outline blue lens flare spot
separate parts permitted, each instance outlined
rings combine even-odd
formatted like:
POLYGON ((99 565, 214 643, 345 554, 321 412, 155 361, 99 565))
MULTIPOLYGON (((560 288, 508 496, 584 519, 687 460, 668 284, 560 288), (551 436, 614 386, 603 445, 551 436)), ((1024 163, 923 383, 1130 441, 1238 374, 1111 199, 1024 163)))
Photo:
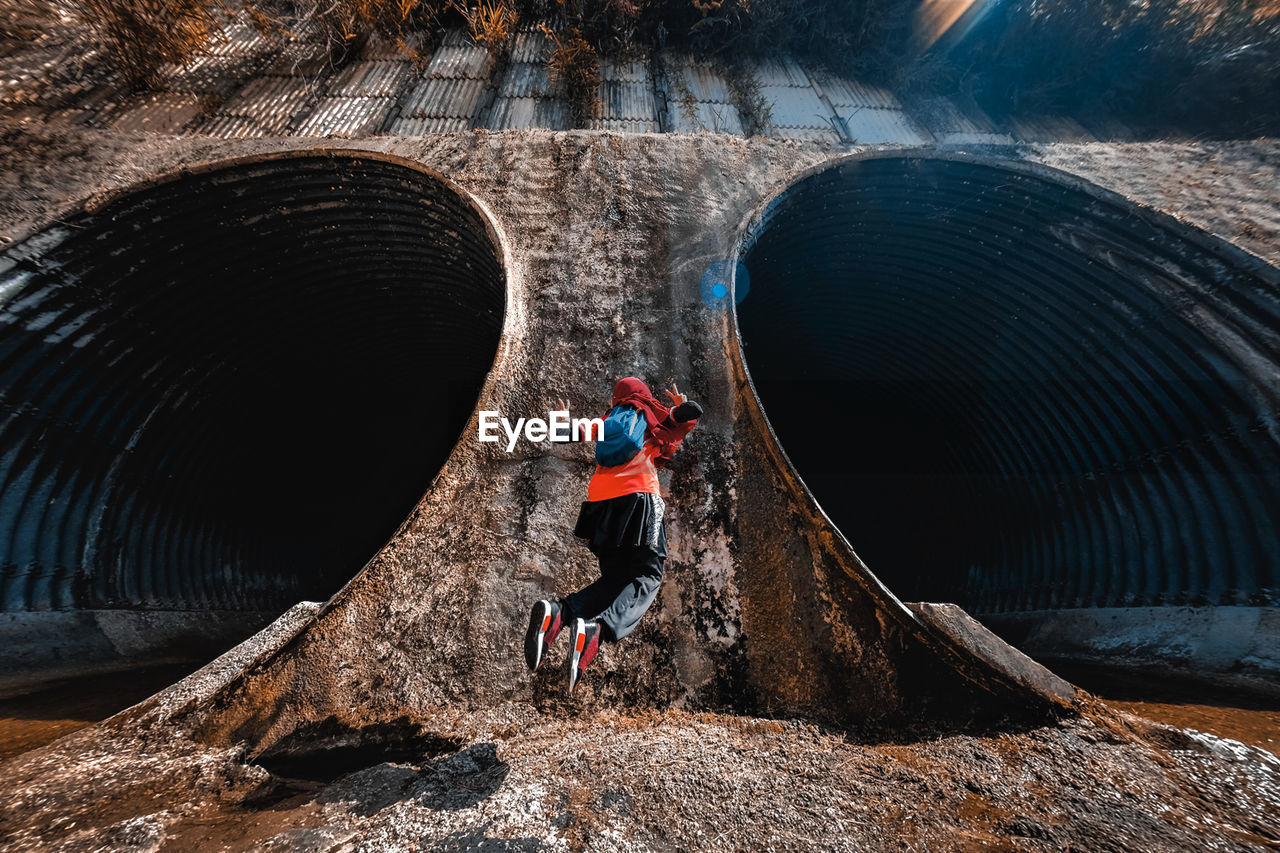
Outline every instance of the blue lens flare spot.
MULTIPOLYGON (((729 295, 729 261, 722 260, 711 264, 703 275, 701 281, 701 295, 704 302, 710 307, 727 311, 731 306, 729 295)), ((734 302, 739 304, 749 291, 749 275, 746 267, 741 263, 737 263, 734 278, 734 302)))

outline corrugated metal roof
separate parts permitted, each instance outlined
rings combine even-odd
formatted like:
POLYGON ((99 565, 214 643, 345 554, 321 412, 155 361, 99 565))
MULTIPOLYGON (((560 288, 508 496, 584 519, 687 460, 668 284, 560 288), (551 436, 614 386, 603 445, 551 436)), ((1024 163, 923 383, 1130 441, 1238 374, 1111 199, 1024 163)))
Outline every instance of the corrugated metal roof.
POLYGON ((9 98, 12 94, 25 93, 28 97, 39 98, 40 83, 67 61, 61 51, 37 50, 34 54, 28 49, 17 51, 14 44, 7 42, 0 46, 0 97, 9 98))
POLYGON ((535 126, 538 99, 530 98, 499 98, 494 104, 489 126, 493 129, 523 129, 535 126))
POLYGON ((217 94, 224 97, 231 92, 239 85, 244 74, 244 62, 238 57, 202 56, 193 61, 191 65, 186 67, 171 65, 165 67, 160 73, 163 89, 176 92, 217 94))
POLYGON ((26 105, 13 110, 9 115, 16 121, 20 121, 26 118, 39 119, 43 118, 47 122, 59 122, 73 124, 82 124, 92 119, 94 115, 93 111, 76 108, 68 108, 46 112, 44 108, 38 105, 26 105))
POLYGON ((680 103, 668 102, 668 123, 674 132, 686 133, 706 131, 730 134, 741 134, 743 130, 738 110, 732 105, 724 103, 694 102, 692 111, 687 111, 680 103))
POLYGON ((888 143, 914 145, 925 144, 930 138, 926 131, 916 126, 902 111, 871 108, 855 108, 842 110, 837 109, 837 113, 842 117, 852 140, 857 143, 888 143))
POLYGON ((395 121, 389 130, 390 134, 410 136, 465 131, 470 127, 470 119, 451 117, 425 117, 421 118, 402 118, 395 121))
POLYGON ((465 79, 429 79, 419 83, 403 104, 401 110, 401 115, 407 118, 444 117, 471 118, 487 86, 486 81, 465 79))
POLYGON ((1012 136, 998 132, 988 117, 973 105, 973 115, 969 115, 950 99, 942 97, 920 99, 912 114, 921 125, 931 133, 936 143, 943 145, 1012 145, 1012 136))
POLYGON ((297 134, 301 136, 322 136, 326 135, 349 136, 361 136, 379 132, 395 102, 393 98, 348 98, 334 97, 322 100, 315 110, 301 122, 297 134))
POLYGON ((810 87, 811 84, 805 71, 793 59, 788 58, 780 60, 765 60, 757 64, 753 71, 753 75, 760 85, 765 87, 772 86, 810 87))
POLYGON ((536 63, 543 62, 549 57, 553 47, 550 41, 540 32, 534 30, 515 33, 510 59, 511 63, 536 63))
POLYGON ((842 141, 838 133, 830 128, 825 129, 810 127, 771 127, 768 135, 779 138, 796 139, 810 141, 818 140, 837 143, 842 141))
POLYGON ((162 74, 174 74, 178 75, 212 69, 224 70, 241 64, 237 57, 210 55, 199 55, 192 58, 188 63, 180 65, 174 64, 165 65, 162 74))
POLYGON ((373 60, 355 63, 347 67, 329 84, 329 95, 337 97, 397 97, 409 82, 414 73, 412 63, 404 60, 398 61, 373 60))
POLYGON ((683 94, 680 84, 690 92, 697 101, 707 102, 730 103, 730 94, 728 86, 720 75, 705 64, 684 62, 671 69, 668 76, 674 84, 671 96, 678 101, 683 94))
POLYGON ((258 138, 271 135, 251 119, 241 116, 217 115, 198 125, 190 132, 197 135, 204 135, 221 138, 258 138))
POLYGON ((938 97, 932 98, 921 98, 914 106, 913 115, 936 136, 947 133, 969 133, 977 130, 949 99, 938 97))
POLYGON ((291 122, 312 98, 313 83, 305 78, 287 77, 261 77, 250 81, 219 109, 220 114, 243 116, 252 119, 269 134, 278 134, 285 132, 291 122))
POLYGON ((475 42, 468 29, 462 28, 451 28, 446 30, 440 41, 440 46, 450 46, 454 47, 465 46, 475 46, 475 42))
POLYGON ((768 86, 761 86, 759 93, 770 109, 770 115, 761 118, 767 125, 781 127, 829 127, 832 114, 830 110, 811 88, 768 86))
POLYGON ((489 126, 493 129, 514 129, 543 128, 557 130, 568 130, 570 123, 567 105, 559 99, 527 98, 501 98, 495 103, 489 126))
MULTIPOLYGON (((376 34, 369 38, 361 50, 359 56, 360 60, 374 60, 393 61, 411 59, 412 52, 406 52, 395 40, 376 34)), ((405 46, 411 51, 420 51, 427 40, 427 33, 420 31, 415 31, 407 34, 404 39, 405 46)))
POLYGON ((287 46, 272 62, 265 73, 277 76, 293 76, 316 77, 331 71, 333 67, 328 47, 324 44, 307 42, 296 42, 287 46))
POLYGON ((590 125, 591 129, 622 133, 654 133, 659 132, 660 128, 656 120, 647 121, 622 119, 598 119, 592 121, 590 125))
POLYGON ((209 48, 212 55, 221 57, 233 56, 243 58, 258 50, 269 47, 268 40, 253 26, 247 22, 238 20, 223 29, 225 40, 219 39, 211 42, 209 48))
POLYGON ((941 97, 920 99, 917 107, 913 112, 919 121, 937 136, 950 133, 986 135, 999 133, 998 127, 975 104, 969 103, 963 108, 949 98, 941 97))
POLYGON ((600 75, 602 80, 611 80, 635 82, 649 82, 650 76, 647 63, 636 60, 617 60, 603 59, 600 63, 600 75))
POLYGON ((599 88, 599 95, 604 119, 622 119, 656 121, 657 115, 655 98, 652 86, 647 82, 626 82, 615 80, 603 80, 599 88))
POLYGON ((75 107, 94 111, 109 108, 118 102, 119 94, 115 86, 99 85, 90 88, 84 92, 80 98, 76 100, 75 107))
POLYGON ((817 87, 835 107, 868 107, 890 109, 901 109, 901 103, 888 89, 830 75, 821 75, 816 78, 817 87))
POLYGON ((442 77, 487 79, 493 67, 493 60, 487 50, 474 44, 460 46, 445 44, 436 50, 427 66, 426 71, 429 76, 442 77))
POLYGON ((121 132, 150 132, 168 134, 178 133, 201 114, 204 105, 202 96, 182 93, 154 93, 125 106, 110 122, 110 127, 121 132))
POLYGON ((514 63, 509 65, 498 89, 500 98, 544 97, 553 93, 546 66, 542 64, 524 63, 514 63))
POLYGON ((1013 137, 1001 128, 970 98, 959 98, 956 102, 946 98, 936 99, 944 104, 943 111, 956 125, 953 131, 941 134, 934 132, 936 141, 947 144, 991 144, 1008 145, 1013 144, 1013 137))

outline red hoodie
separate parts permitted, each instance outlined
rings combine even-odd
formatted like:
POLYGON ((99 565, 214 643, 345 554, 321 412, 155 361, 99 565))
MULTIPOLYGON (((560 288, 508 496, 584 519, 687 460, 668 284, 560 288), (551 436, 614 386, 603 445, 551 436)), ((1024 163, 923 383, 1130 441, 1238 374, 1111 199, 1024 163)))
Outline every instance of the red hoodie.
POLYGON ((587 497, 588 501, 597 501, 610 499, 633 493, 661 494, 656 467, 665 466, 683 439, 696 426, 697 420, 676 423, 669 416, 664 422, 646 432, 645 444, 632 460, 622 465, 614 466, 598 466, 589 484, 587 497))
POLYGON ((696 425, 696 420, 677 422, 672 418, 671 410, 660 403, 640 379, 627 377, 615 383, 610 406, 630 405, 642 413, 648 425, 642 450, 626 464, 615 466, 598 466, 588 486, 588 501, 606 500, 634 493, 661 494, 656 469, 665 466, 689 431, 696 425))

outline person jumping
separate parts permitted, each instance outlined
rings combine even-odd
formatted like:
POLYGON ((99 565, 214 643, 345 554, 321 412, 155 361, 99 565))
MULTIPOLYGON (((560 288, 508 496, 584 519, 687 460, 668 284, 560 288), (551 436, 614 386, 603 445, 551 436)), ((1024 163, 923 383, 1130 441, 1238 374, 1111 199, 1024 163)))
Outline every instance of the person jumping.
POLYGON ((666 466, 703 411, 701 407, 680 392, 674 383, 666 393, 673 406, 669 408, 658 401, 641 380, 628 376, 615 384, 603 438, 596 446, 597 465, 573 532, 598 558, 601 578, 559 601, 541 600, 533 605, 525 641, 525 657, 530 671, 537 671, 562 629, 569 628, 570 650, 566 665, 570 693, 604 642, 618 642, 631 632, 656 598, 662 579, 666 550, 665 504, 660 493, 657 468, 666 466))

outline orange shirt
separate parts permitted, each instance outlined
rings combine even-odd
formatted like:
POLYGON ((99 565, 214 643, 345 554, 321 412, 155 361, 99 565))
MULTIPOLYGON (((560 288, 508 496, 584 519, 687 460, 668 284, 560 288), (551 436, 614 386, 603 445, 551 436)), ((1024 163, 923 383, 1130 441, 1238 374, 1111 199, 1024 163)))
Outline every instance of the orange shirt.
POLYGON ((646 441, 644 446, 633 459, 623 465, 613 466, 597 466, 596 471, 589 483, 587 497, 588 501, 600 501, 635 493, 661 494, 657 472, 653 460, 659 449, 656 443, 646 441))
POLYGON ((647 432, 644 445, 632 460, 622 465, 614 466, 598 466, 588 486, 588 501, 602 501, 634 493, 647 493, 660 495, 660 488, 655 461, 669 460, 684 438, 697 425, 697 419, 677 423, 669 417, 664 422, 653 427, 647 432))

